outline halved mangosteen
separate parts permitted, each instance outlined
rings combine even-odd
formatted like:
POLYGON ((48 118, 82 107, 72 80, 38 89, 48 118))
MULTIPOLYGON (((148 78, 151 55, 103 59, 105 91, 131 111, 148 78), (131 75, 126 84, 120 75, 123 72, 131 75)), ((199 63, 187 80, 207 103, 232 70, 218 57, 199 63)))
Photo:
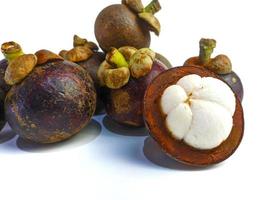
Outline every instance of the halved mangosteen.
POLYGON ((233 154, 239 145, 243 136, 244 128, 244 123, 243 110, 240 101, 227 84, 220 79, 216 74, 203 68, 188 66, 170 69, 162 73, 154 79, 148 87, 145 94, 144 101, 144 118, 151 135, 161 147, 169 156, 178 161, 189 165, 198 166, 207 166, 221 162, 233 154))
POLYGON ((93 82, 88 72, 80 66, 74 63, 65 60, 61 57, 47 50, 40 50, 34 54, 20 55, 15 56, 12 62, 9 63, 5 73, 5 81, 12 86, 5 99, 5 112, 6 118, 11 128, 23 138, 38 143, 53 143, 65 140, 76 134, 88 124, 95 110, 96 104, 96 94, 93 82))
POLYGON ((145 48, 138 50, 132 47, 121 47, 118 50, 114 48, 107 54, 106 59, 101 65, 98 72, 99 78, 103 87, 103 99, 106 109, 107 114, 115 121, 121 124, 137 127, 144 125, 143 114, 143 99, 145 91, 150 82, 159 74, 167 69, 166 66, 155 58, 155 54, 152 50, 145 48))

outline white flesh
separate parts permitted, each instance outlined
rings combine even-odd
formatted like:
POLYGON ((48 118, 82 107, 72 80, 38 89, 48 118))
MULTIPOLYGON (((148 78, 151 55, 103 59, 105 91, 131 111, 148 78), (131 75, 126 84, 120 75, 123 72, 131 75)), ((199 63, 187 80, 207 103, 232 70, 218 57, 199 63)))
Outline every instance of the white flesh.
POLYGON ((193 74, 184 77, 179 80, 176 85, 169 86, 163 93, 161 100, 161 107, 163 112, 167 115, 166 120, 166 125, 168 129, 175 138, 179 140, 184 140, 184 142, 193 147, 199 149, 212 149, 218 146, 227 139, 231 131, 233 124, 233 119, 232 117, 235 111, 236 101, 235 96, 229 86, 220 80, 210 77, 201 78, 200 76, 193 74))

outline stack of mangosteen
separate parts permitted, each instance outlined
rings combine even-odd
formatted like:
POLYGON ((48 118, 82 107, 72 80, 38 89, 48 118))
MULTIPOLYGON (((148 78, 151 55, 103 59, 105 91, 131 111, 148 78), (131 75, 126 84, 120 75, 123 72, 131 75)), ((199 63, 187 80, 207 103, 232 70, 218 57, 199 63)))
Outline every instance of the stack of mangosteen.
POLYGON ((95 20, 95 36, 103 52, 99 51, 97 44, 75 35, 73 41, 73 48, 69 50, 62 50, 59 55, 47 50, 40 50, 33 54, 25 54, 20 45, 14 42, 2 43, 1 50, 5 58, 0 63, 0 129, 7 122, 14 131, 26 140, 37 143, 53 143, 65 140, 80 132, 90 121, 93 115, 106 112, 110 118, 120 124, 134 128, 146 125, 151 135, 164 151, 174 159, 190 165, 205 166, 217 163, 226 159, 236 150, 242 139, 244 128, 244 121, 241 103, 243 96, 243 87, 240 79, 232 69, 231 61, 225 54, 210 58, 217 41, 211 39, 200 39, 200 56, 188 59, 183 66, 173 68, 169 61, 163 56, 150 49, 150 31, 160 35, 160 21, 154 16, 161 8, 158 0, 154 0, 145 7, 140 0, 123 0, 121 4, 111 5, 102 10, 95 20))

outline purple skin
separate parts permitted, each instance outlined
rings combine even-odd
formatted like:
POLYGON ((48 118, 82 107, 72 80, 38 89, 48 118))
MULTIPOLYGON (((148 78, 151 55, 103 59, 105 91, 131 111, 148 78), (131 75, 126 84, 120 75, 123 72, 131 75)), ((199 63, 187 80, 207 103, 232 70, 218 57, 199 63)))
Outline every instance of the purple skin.
POLYGON ((115 121, 121 124, 138 127, 144 126, 143 113, 143 100, 145 91, 147 87, 154 78, 162 72, 168 68, 158 60, 156 60, 153 65, 151 72, 147 75, 141 78, 137 79, 131 77, 128 83, 123 87, 119 89, 105 89, 105 95, 104 102, 106 109, 108 115, 115 121))
POLYGON ((236 73, 232 71, 231 73, 223 75, 218 75, 226 82, 227 82, 237 96, 242 103, 244 93, 243 88, 243 86, 241 80, 236 73))
POLYGON ((5 102, 6 119, 14 131, 19 134, 22 138, 38 143, 55 143, 69 138, 77 133, 88 124, 95 110, 96 104, 96 94, 92 79, 86 71, 79 65, 66 61, 55 61, 39 66, 35 67, 33 71, 20 83, 12 87, 8 93, 5 102))
POLYGON ((94 84, 97 94, 97 104, 95 114, 103 114, 104 112, 104 105, 101 99, 101 92, 99 80, 97 76, 97 72, 99 67, 101 64, 105 59, 105 54, 101 52, 94 52, 93 56, 86 60, 77 63, 89 72, 94 82, 94 84))
POLYGON ((1 90, 5 93, 7 93, 9 91, 10 87, 11 86, 7 85, 4 79, 5 72, 8 65, 8 61, 5 59, 4 59, 0 61, 0 90, 1 90))
POLYGON ((10 87, 11 86, 7 85, 4 79, 5 71, 8 65, 8 61, 5 59, 4 59, 0 61, 0 131, 4 126, 6 122, 5 118, 4 109, 4 102, 6 95, 7 92, 9 91, 10 87))

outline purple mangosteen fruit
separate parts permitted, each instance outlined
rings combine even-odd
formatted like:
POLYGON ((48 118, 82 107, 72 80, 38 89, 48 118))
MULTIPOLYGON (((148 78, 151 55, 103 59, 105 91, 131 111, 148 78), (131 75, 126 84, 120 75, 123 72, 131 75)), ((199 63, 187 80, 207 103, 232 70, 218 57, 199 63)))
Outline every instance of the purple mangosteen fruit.
POLYGON ((132 47, 123 47, 118 49, 114 48, 107 54, 106 59, 101 65, 98 71, 98 76, 103 87, 104 87, 103 91, 104 96, 103 100, 105 105, 106 111, 109 117, 118 123, 135 127, 139 127, 144 125, 143 114, 143 99, 146 88, 156 76, 168 68, 163 63, 156 59, 156 54, 152 50, 145 48, 138 50, 132 47))
MULTIPOLYGON (((12 47, 14 48, 6 48, 4 43, 1 47, 1 50, 7 59, 4 59, 0 61, 0 130, 3 128, 6 122, 4 108, 4 103, 6 95, 10 88, 10 86, 5 82, 4 78, 6 69, 8 66, 8 59, 11 60, 12 60, 12 55, 15 54, 23 53, 18 51, 22 48, 15 46, 12 47), (8 56, 9 55, 11 56, 8 56)), ((15 45, 15 43, 13 44, 15 45)))
MULTIPOLYGON (((5 72, 5 81, 12 86, 7 95, 5 101, 5 114, 7 121, 13 130, 21 137, 27 140, 38 143, 53 143, 65 140, 76 134, 87 125, 95 111, 96 103, 96 93, 92 79, 87 71, 77 64, 65 60, 61 57, 47 50, 41 50, 33 54, 14 55, 5 72)), ((12 46, 12 43, 6 43, 6 46, 12 46)))

